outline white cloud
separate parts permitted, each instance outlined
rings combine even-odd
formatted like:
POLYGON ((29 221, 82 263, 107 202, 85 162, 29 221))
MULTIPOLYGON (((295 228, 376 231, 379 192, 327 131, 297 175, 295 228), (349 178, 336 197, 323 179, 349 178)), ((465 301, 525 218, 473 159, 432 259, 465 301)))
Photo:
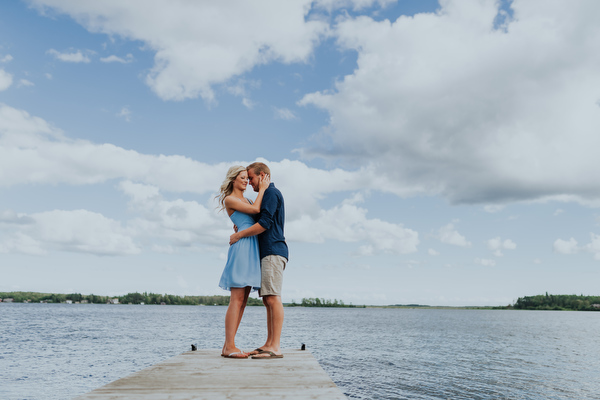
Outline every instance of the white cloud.
POLYGON ((9 54, 7 54, 7 55, 1 58, 0 59, 0 63, 7 63, 13 60, 13 57, 9 54))
POLYGON ((600 235, 597 235, 593 233, 590 233, 591 242, 583 246, 582 250, 592 253, 594 255, 594 259, 600 261, 600 235))
POLYGON ((115 62, 122 63, 131 63, 133 60, 133 55, 131 54, 126 54, 128 55, 124 58, 119 57, 115 55, 111 55, 107 57, 104 57, 100 58, 100 61, 106 63, 111 63, 115 62))
POLYGON ((0 69, 0 91, 3 91, 7 89, 11 86, 13 82, 12 75, 8 73, 2 69, 0 69))
POLYGON ((260 87, 261 83, 258 81, 247 81, 243 79, 238 79, 236 83, 231 85, 227 86, 227 91, 235 96, 244 97, 248 96, 248 92, 247 87, 249 86, 254 89, 260 87))
POLYGON ((342 203, 343 204, 347 204, 352 205, 361 204, 365 202, 365 194, 362 192, 357 192, 352 195, 352 197, 344 199, 342 203))
POLYGON ((89 253, 99 255, 119 255, 136 254, 140 252, 140 248, 135 244, 127 230, 123 228, 119 222, 105 217, 100 214, 84 210, 67 211, 63 210, 54 210, 27 215, 18 215, 18 218, 26 221, 26 223, 13 223, 9 220, 0 218, 0 253, 19 253, 39 255, 45 254, 50 251, 60 251, 89 253))
POLYGON ((248 81, 243 79, 239 79, 236 83, 227 87, 227 91, 233 95, 239 97, 243 97, 242 104, 248 109, 254 109, 255 104, 249 97, 247 86, 253 89, 259 88, 261 85, 261 81, 248 81))
POLYGON ((488 240, 488 248, 492 250, 494 250, 498 249, 502 247, 502 245, 500 237, 499 237, 492 239, 488 240))
POLYGON ((255 103, 251 100, 247 98, 243 98, 242 100, 242 104, 247 108, 249 109, 253 109, 255 105, 255 103))
POLYGON ((429 248, 428 250, 428 254, 432 256, 436 256, 440 254, 439 252, 433 249, 429 248))
POLYGON ((22 86, 28 87, 35 86, 35 84, 34 83, 30 81, 25 79, 20 79, 19 82, 18 87, 24 87, 22 86))
POLYGON ((575 3, 516 0, 510 3, 515 15, 502 30, 493 29, 499 2, 470 0, 449 0, 442 2, 439 12, 377 21, 367 16, 347 17, 339 21, 334 30, 340 48, 358 52, 357 69, 337 82, 335 89, 307 94, 299 104, 316 106, 330 112, 330 125, 321 133, 331 138, 332 146, 325 149, 318 146, 304 149, 304 155, 338 158, 341 154, 350 162, 364 165, 375 158, 380 172, 396 185, 417 187, 425 194, 442 195, 454 202, 498 204, 565 194, 584 200, 600 198, 600 176, 595 173, 599 165, 596 149, 600 147, 600 117, 597 107, 600 61, 596 55, 600 34, 595 17, 600 11, 600 2, 589 1, 575 3))
POLYGON ((3 147, 18 147, 22 145, 32 144, 41 137, 46 136, 53 140, 62 138, 63 136, 61 131, 53 127, 41 118, 32 116, 25 111, 13 108, 4 104, 0 103, 0 137, 3 147))
POLYGON ((561 239, 557 239, 554 243, 553 247, 555 252, 562 254, 574 254, 582 252, 587 252, 593 254, 595 260, 600 261, 600 236, 590 232, 590 243, 582 246, 578 246, 578 242, 573 238, 571 238, 567 241, 561 239))
POLYGON ((242 0, 227 2, 156 2, 150 7, 143 1, 106 0, 101 2, 84 2, 65 0, 32 0, 33 4, 42 10, 47 7, 69 15, 91 32, 98 32, 143 42, 147 48, 155 51, 155 63, 145 81, 160 98, 167 100, 181 100, 200 96, 208 101, 214 101, 213 85, 223 83, 250 70, 256 66, 274 61, 283 63, 306 62, 312 54, 313 47, 328 28, 328 24, 318 19, 307 16, 311 6, 311 0, 249 2, 242 0))
POLYGON ((496 265, 496 261, 492 259, 488 259, 476 258, 474 259, 474 263, 483 266, 487 266, 492 267, 496 265))
POLYGON ((352 8, 355 12, 372 6, 376 3, 383 7, 384 7, 395 2, 395 0, 316 0, 315 5, 316 7, 325 9, 331 12, 336 9, 347 8, 352 8))
POLYGON ((86 55, 84 55, 79 49, 75 52, 70 52, 62 53, 54 49, 49 49, 46 53, 54 56, 58 60, 65 62, 80 63, 90 63, 91 59, 86 55))
POLYGON ((0 214, 0 253, 19 253, 41 255, 56 251, 88 253, 99 255, 124 255, 137 254, 144 250, 172 254, 179 248, 195 249, 204 246, 216 246, 225 244, 232 231, 230 223, 221 215, 217 215, 213 209, 194 202, 180 200, 168 201, 163 199, 157 187, 124 181, 118 187, 130 198, 129 207, 137 216, 124 224, 87 210, 56 210, 28 215, 5 211, 0 214))
POLYGON ((523 203, 528 204, 546 204, 551 202, 564 203, 571 203, 569 202, 577 203, 585 207, 596 208, 600 208, 600 198, 588 197, 584 197, 573 195, 553 195, 551 196, 543 196, 538 199, 525 202, 523 203))
POLYGON ((52 80, 53 78, 52 74, 48 73, 45 73, 44 75, 48 80, 52 80))
MULTIPOLYGON (((149 8, 142 2, 110 0, 99 2, 77 2, 70 0, 31 0, 34 6, 68 14, 90 31, 140 41, 155 54, 155 63, 145 81, 162 99, 179 100, 201 96, 208 101, 214 101, 213 85, 226 83, 261 64, 307 62, 320 39, 333 34, 341 49, 358 52, 356 71, 338 81, 334 89, 307 94, 299 104, 312 104, 330 112, 330 125, 321 134, 330 137, 332 146, 302 149, 302 154, 328 156, 373 168, 394 187, 388 191, 409 194, 443 195, 454 202, 484 203, 488 212, 497 211, 506 202, 547 198, 568 194, 570 201, 591 202, 600 198, 600 177, 593 173, 598 164, 594 150, 600 144, 596 86, 600 86, 600 60, 594 54, 600 36, 593 17, 600 9, 598 2, 558 3, 516 0, 510 3, 515 15, 499 29, 494 29, 499 3, 473 0, 446 0, 436 13, 420 14, 391 21, 364 16, 336 18, 333 31, 321 11, 346 7, 359 10, 372 5, 386 6, 390 1, 340 0, 235 3, 159 2, 149 8)), ((241 101, 248 109, 254 105, 247 95, 241 101)), ((82 61, 86 56, 80 51, 69 55, 82 61)), ((292 118, 288 111, 281 116, 292 118)))
POLYGON ((207 165, 182 156, 147 155, 108 144, 97 144, 83 140, 74 140, 65 137, 62 132, 42 119, 30 115, 24 111, 0 104, 0 170, 15 172, 10 174, 0 174, 0 186, 7 186, 29 183, 57 184, 62 183, 74 185, 102 183, 112 179, 130 179, 152 184, 169 191, 187 191, 197 193, 213 192, 221 184, 221 177, 229 166, 225 164, 207 165))
POLYGON ((557 216, 565 212, 563 211, 565 210, 558 208, 560 209, 555 210, 555 213, 554 211, 553 216, 557 216))
POLYGON ((415 252, 419 243, 417 231, 405 228, 400 224, 394 224, 377 219, 370 219, 366 218, 367 210, 348 204, 343 204, 328 210, 322 210, 315 216, 304 215, 290 222, 286 226, 287 236, 292 240, 306 242, 321 243, 329 239, 345 242, 364 242, 368 243, 359 248, 359 254, 364 255, 371 255, 377 252, 383 252, 399 254, 405 254, 415 252))
POLYGON ((437 233, 437 236, 442 243, 454 245, 462 247, 471 247, 472 243, 468 240, 456 230, 454 229, 454 225, 451 223, 447 225, 440 228, 437 233))
POLYGON ((131 114, 132 114, 128 107, 123 107, 120 111, 120 112, 116 114, 119 117, 121 117, 125 119, 125 121, 130 122, 131 120, 131 114))
POLYGON ((577 242, 574 238, 571 238, 567 241, 560 239, 558 239, 554 242, 553 247, 554 251, 561 254, 573 254, 577 252, 578 251, 577 242))
POLYGON ((279 119, 288 120, 293 120, 297 119, 297 116, 290 110, 286 108, 280 108, 274 107, 275 117, 275 118, 279 119))
MULTIPOLYGON (((253 160, 225 162, 213 165, 199 162, 183 156, 148 155, 125 149, 108 143, 98 144, 84 140, 75 140, 68 138, 58 129, 42 119, 31 115, 24 111, 0 103, 0 171, 13 171, 9 174, 0 174, 0 186, 9 186, 23 184, 60 184, 83 185, 100 183, 115 179, 135 181, 155 186, 162 191, 200 193, 214 193, 220 185, 223 177, 231 164, 248 164, 253 160)), ((287 194, 286 203, 290 206, 286 216, 294 218, 304 214, 315 216, 319 211, 318 200, 325 195, 336 192, 353 192, 372 189, 386 190, 385 182, 373 174, 373 170, 361 169, 351 172, 340 169, 324 170, 309 167, 302 162, 286 160, 276 162, 260 159, 270 165, 274 182, 287 194)))
POLYGON ((536 264, 541 264, 542 262, 542 260, 538 258, 537 258, 533 260, 533 263, 536 264))
POLYGON ((485 207, 484 205, 484 210, 489 213, 496 213, 502 211, 505 207, 505 205, 486 205, 485 207))
MULTIPOLYGON (((198 162, 182 156, 147 155, 108 144, 96 144, 88 141, 69 139, 59 130, 40 118, 34 117, 24 111, 0 104, 0 171, 11 171, 11 174, 0 174, 0 187, 29 184, 53 184, 86 185, 102 183, 111 180, 121 180, 120 188, 130 199, 131 210, 139 215, 125 225, 131 240, 127 248, 136 248, 132 243, 144 243, 147 248, 193 247, 198 243, 217 245, 229 236, 231 226, 227 219, 214 215, 214 204, 207 206, 183 200, 165 200, 161 193, 166 192, 215 193, 228 167, 234 164, 248 165, 250 161, 236 161, 211 165, 198 162)), ((366 255, 382 252, 402 254, 416 251, 419 243, 418 233, 401 225, 367 218, 367 211, 355 205, 364 201, 364 190, 380 190, 386 187, 371 170, 363 169, 351 172, 339 169, 325 170, 310 168, 302 162, 286 160, 274 163, 260 158, 271 167, 273 182, 285 193, 286 203, 287 237, 292 241, 322 242, 328 240, 357 243, 359 252, 366 255), (323 210, 319 204, 320 199, 334 192, 350 192, 352 196, 331 209, 323 210)), ((101 252, 100 245, 89 245, 90 252, 101 252)), ((105 252, 110 253, 112 241, 105 245, 105 252)), ((104 217, 93 214, 99 224, 104 217)), ((33 240, 47 239, 28 235, 33 240)), ((21 247, 30 242, 23 240, 21 247)), ((103 225, 111 225, 107 219, 103 225)), ((91 213, 80 209, 80 213, 91 213)))
MULTIPOLYGON (((0 103, 0 171, 12 171, 12 174, 0 174, 0 186, 9 186, 23 184, 60 184, 83 185, 100 183, 115 179, 128 180, 154 185, 162 191, 200 193, 214 193, 220 185, 227 169, 233 164, 247 164, 256 160, 234 161, 211 165, 199 162, 183 156, 148 155, 125 149, 108 143, 98 144, 84 140, 75 140, 67 137, 57 128, 40 118, 32 116, 27 112, 0 103)), ((291 206, 287 216, 294 217, 304 214, 315 216, 320 209, 317 202, 325 195, 336 192, 353 192, 369 190, 388 190, 386 183, 374 174, 374 170, 364 169, 349 171, 339 169, 325 170, 309 167, 302 162, 286 160, 275 162, 259 159, 269 164, 272 170, 273 181, 288 195, 285 203, 291 206)))
POLYGON ((513 250, 516 248, 516 244, 512 240, 508 239, 503 240, 499 237, 496 237, 487 241, 487 245, 488 249, 492 250, 494 255, 498 257, 503 256, 502 250, 513 250))
POLYGON ((9 232, 9 235, 3 231, 0 236, 0 254, 5 253, 17 253, 31 255, 43 255, 47 252, 42 248, 42 244, 38 241, 29 236, 19 232, 9 232))
POLYGON ((144 242, 152 242, 154 247, 162 250, 176 247, 184 247, 189 248, 201 245, 223 245, 231 233, 231 224, 221 214, 217 214, 211 209, 194 201, 186 201, 179 199, 170 201, 163 198, 158 187, 125 181, 118 186, 130 199, 129 208, 140 216, 129 222, 129 226, 136 232, 136 236, 144 238, 144 242))

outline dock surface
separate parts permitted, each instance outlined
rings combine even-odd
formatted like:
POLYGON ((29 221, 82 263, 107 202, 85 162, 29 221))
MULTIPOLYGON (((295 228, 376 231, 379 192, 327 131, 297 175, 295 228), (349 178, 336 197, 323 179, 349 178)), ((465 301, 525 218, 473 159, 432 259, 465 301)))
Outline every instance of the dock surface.
POLYGON ((186 352, 101 387, 76 398, 76 400, 159 400, 242 399, 246 400, 259 399, 308 399, 347 400, 342 391, 336 386, 309 351, 293 350, 283 350, 284 358, 278 359, 229 359, 220 356, 220 350, 213 349, 186 352))

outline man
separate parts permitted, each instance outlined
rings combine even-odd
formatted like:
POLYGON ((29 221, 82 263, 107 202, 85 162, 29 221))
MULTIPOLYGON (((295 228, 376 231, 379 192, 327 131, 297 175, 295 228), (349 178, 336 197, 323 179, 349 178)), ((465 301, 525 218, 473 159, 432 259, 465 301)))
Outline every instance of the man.
MULTIPOLYGON (((284 221, 285 217, 284 200, 280 191, 271 183, 264 193, 257 222, 252 226, 244 230, 234 233, 230 238, 230 245, 245 237, 258 235, 259 247, 261 262, 261 287, 259 292, 267 311, 267 322, 268 334, 266 343, 249 354, 257 359, 270 358, 282 358, 280 346, 280 340, 284 317, 284 311, 281 296, 283 277, 283 273, 288 260, 288 249, 284 235, 284 221)), ((264 163, 256 162, 247 167, 248 179, 255 192, 258 192, 260 179, 270 175, 270 170, 264 163)))

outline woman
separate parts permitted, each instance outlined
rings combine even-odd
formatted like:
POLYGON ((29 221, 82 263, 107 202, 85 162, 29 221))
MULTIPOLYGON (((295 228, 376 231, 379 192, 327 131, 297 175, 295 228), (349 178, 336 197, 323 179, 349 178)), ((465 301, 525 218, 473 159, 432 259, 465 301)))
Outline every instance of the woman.
MULTIPOLYGON (((248 354, 244 353, 235 346, 235 336, 242 318, 249 294, 253 290, 259 290, 261 281, 261 274, 257 236, 253 236, 242 239, 230 246, 226 265, 222 274, 219 285, 222 289, 231 290, 230 300, 225 319, 225 341, 221 356, 231 358, 248 358, 248 354)), ((225 209, 237 229, 242 230, 252 226, 255 222, 252 215, 259 213, 264 192, 268 187, 271 180, 268 176, 260 181, 258 195, 254 203, 244 197, 243 194, 248 184, 248 175, 244 166, 234 166, 228 170, 226 178, 220 188, 219 200, 221 210, 225 209)))

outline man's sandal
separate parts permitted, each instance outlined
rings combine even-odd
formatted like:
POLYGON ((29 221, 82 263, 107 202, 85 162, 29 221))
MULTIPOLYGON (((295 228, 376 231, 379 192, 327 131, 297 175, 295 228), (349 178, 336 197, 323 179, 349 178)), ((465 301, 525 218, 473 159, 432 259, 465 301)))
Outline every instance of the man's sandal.
POLYGON ((260 354, 266 351, 260 348, 256 348, 256 349, 252 351, 249 353, 248 353, 250 356, 260 354))
POLYGON ((252 359, 266 359, 279 358, 283 358, 283 355, 278 355, 273 352, 269 351, 264 351, 261 353, 258 354, 260 355, 252 356, 252 359), (264 354, 268 354, 269 355, 262 356, 260 356, 264 354))

